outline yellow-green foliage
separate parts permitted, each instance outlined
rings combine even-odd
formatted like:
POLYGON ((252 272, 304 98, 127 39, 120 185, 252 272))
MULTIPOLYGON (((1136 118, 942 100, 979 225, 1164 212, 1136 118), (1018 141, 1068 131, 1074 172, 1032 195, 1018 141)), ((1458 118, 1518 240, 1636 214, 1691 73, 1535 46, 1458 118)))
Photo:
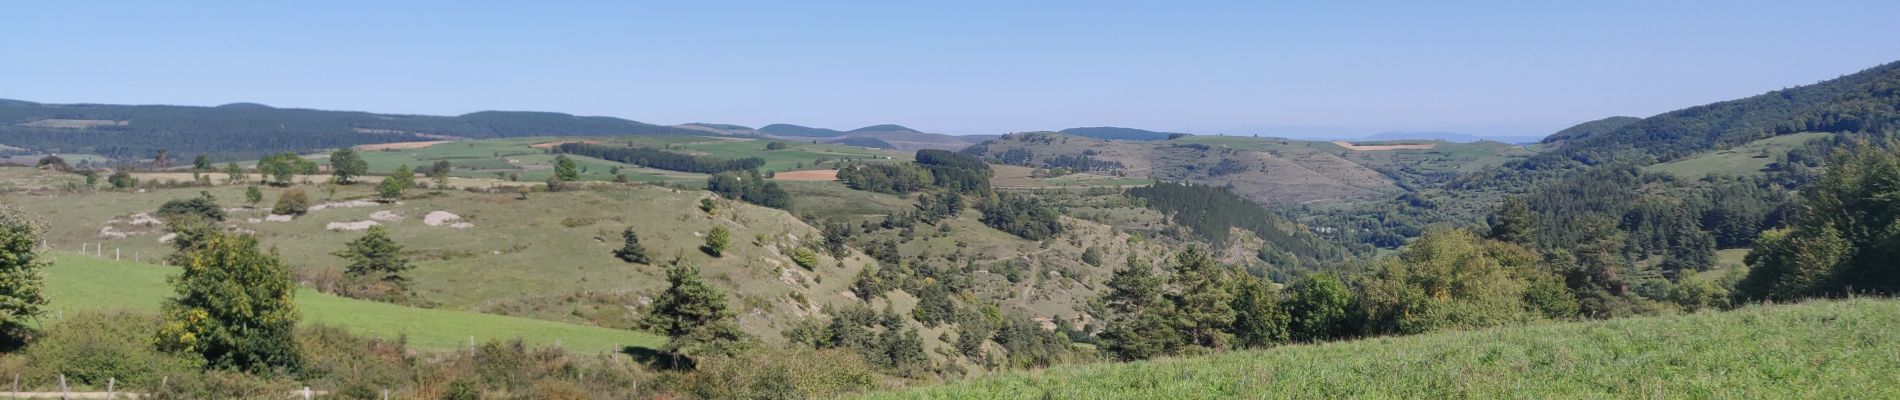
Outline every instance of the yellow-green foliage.
POLYGON ((1194 399, 1265 398, 1900 398, 1900 353, 1900 329, 1900 301, 1859 299, 1739 309, 1735 311, 1445 332, 1231 353, 1212 357, 1066 367, 1010 373, 972 381, 868 396, 872 398, 996 399, 1007 398, 1123 399, 1138 398, 1194 399))

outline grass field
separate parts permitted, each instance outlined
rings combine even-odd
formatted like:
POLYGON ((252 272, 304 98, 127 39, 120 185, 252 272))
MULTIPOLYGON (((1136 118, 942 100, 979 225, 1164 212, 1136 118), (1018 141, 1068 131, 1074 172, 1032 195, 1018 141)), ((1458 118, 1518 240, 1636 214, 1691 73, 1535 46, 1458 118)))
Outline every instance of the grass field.
POLYGON ((1889 398, 1900 398, 1900 329, 1900 300, 1859 299, 1749 308, 1729 312, 1541 325, 1295 346, 1206 357, 1120 364, 1101 364, 1012 373, 960 383, 872 395, 868 398, 1062 398, 1066 399, 1191 398, 1889 398))
MULTIPOLYGON (((246 207, 243 186, 146 190, 142 192, 86 192, 12 193, 5 197, 49 225, 47 244, 66 253, 104 242, 106 258, 116 249, 128 260, 151 258, 171 251, 160 240, 164 229, 107 222, 154 211, 165 201, 211 193, 228 210, 230 228, 254 232, 265 245, 279 248, 288 266, 304 276, 342 267, 344 261, 333 254, 362 232, 328 230, 329 224, 377 222, 401 245, 416 267, 409 273, 418 294, 442 309, 497 314, 624 329, 643 311, 642 306, 666 287, 663 263, 676 259, 702 267, 704 277, 725 289, 743 328, 768 340, 779 340, 778 331, 804 316, 796 310, 839 302, 864 260, 841 261, 823 256, 824 268, 803 271, 790 260, 789 251, 819 237, 816 230, 785 212, 726 200, 718 201, 716 216, 697 207, 707 192, 640 185, 598 184, 598 190, 531 194, 525 201, 512 193, 473 193, 457 190, 432 195, 416 189, 399 203, 357 203, 360 207, 322 209, 286 222, 263 221, 266 211, 285 189, 265 186, 259 210, 246 207), (628 264, 611 255, 629 226, 636 230, 656 265, 628 264), (719 258, 697 250, 712 226, 724 226, 732 232, 732 248, 719 258), (424 216, 439 211, 456 214, 474 226, 463 229, 426 223, 424 216), (115 235, 100 234, 110 226, 115 235), (370 218, 380 212, 384 220, 370 218)), ((340 186, 334 200, 316 187, 306 187, 316 204, 371 198, 372 184, 340 186)), ((29 182, 49 173, 16 168, 3 170, 29 182)), ((831 186, 827 193, 853 193, 836 182, 787 182, 831 186)), ((910 207, 904 197, 880 197, 894 206, 910 207)), ((825 199, 800 199, 798 204, 820 205, 825 199)))
MULTIPOLYGON (((416 167, 431 165, 445 159, 455 166, 452 176, 493 179, 517 176, 524 182, 542 182, 553 173, 554 154, 533 145, 571 141, 584 141, 607 145, 629 145, 657 148, 724 159, 757 157, 767 161, 761 172, 816 168, 820 160, 858 159, 881 159, 908 160, 909 156, 905 154, 849 146, 792 141, 785 141, 787 149, 767 150, 766 145, 773 141, 723 137, 677 136, 622 136, 618 137, 530 137, 455 141, 414 148, 361 151, 374 174, 386 174, 401 165, 416 167)), ((632 181, 703 180, 706 175, 644 168, 622 163, 587 157, 572 157, 581 169, 582 180, 612 181, 615 167, 632 181)))
MULTIPOLYGON (((358 334, 386 338, 406 337, 411 345, 424 349, 443 350, 466 346, 470 335, 478 341, 520 339, 530 343, 546 345, 559 340, 565 348, 583 353, 616 352, 627 346, 655 348, 665 339, 648 333, 460 311, 412 308, 389 304, 342 298, 302 288, 296 296, 303 324, 336 326, 358 334)), ((120 309, 157 313, 162 300, 173 293, 166 277, 178 273, 176 268, 107 260, 68 254, 57 254, 59 261, 46 271, 47 293, 52 300, 51 308, 58 313, 83 310, 120 309)))
POLYGON ((1781 155, 1811 140, 1828 137, 1834 134, 1819 132, 1804 132, 1756 140, 1733 148, 1701 154, 1688 158, 1644 167, 1649 171, 1669 173, 1680 177, 1693 179, 1711 175, 1749 175, 1758 174, 1781 155))

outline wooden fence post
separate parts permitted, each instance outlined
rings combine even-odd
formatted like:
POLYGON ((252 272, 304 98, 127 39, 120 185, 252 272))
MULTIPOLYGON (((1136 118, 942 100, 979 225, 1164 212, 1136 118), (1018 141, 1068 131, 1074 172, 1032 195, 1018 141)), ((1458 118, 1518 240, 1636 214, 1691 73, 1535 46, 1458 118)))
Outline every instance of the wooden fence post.
POLYGON ((65 399, 69 398, 68 389, 66 378, 63 374, 59 375, 61 399, 65 399))
POLYGON ((115 398, 116 386, 116 378, 109 377, 107 392, 107 399, 111 399, 115 398))

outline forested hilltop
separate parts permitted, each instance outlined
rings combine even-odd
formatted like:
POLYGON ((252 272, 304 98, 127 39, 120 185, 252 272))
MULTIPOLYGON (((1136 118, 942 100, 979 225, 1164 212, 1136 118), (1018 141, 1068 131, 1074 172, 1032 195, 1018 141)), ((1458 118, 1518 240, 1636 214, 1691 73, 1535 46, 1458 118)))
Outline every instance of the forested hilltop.
POLYGON ((558 135, 596 136, 677 134, 702 136, 706 132, 608 117, 589 117, 547 112, 484 111, 456 116, 395 115, 363 112, 276 108, 243 102, 214 107, 150 105, 49 104, 0 99, 0 144, 50 153, 88 153, 123 159, 148 159, 161 148, 176 154, 205 154, 219 161, 249 159, 284 151, 302 152, 364 144, 452 139, 558 135))

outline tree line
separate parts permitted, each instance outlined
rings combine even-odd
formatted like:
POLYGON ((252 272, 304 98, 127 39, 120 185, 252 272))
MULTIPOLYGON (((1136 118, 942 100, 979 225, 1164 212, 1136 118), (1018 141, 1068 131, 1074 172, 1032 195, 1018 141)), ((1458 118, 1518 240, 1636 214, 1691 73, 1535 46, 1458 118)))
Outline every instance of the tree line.
POLYGON ((716 173, 751 170, 764 166, 765 160, 755 157, 737 159, 723 159, 679 153, 657 149, 638 147, 623 147, 584 143, 565 143, 555 148, 557 152, 591 157, 646 167, 674 171, 712 174, 716 173))

